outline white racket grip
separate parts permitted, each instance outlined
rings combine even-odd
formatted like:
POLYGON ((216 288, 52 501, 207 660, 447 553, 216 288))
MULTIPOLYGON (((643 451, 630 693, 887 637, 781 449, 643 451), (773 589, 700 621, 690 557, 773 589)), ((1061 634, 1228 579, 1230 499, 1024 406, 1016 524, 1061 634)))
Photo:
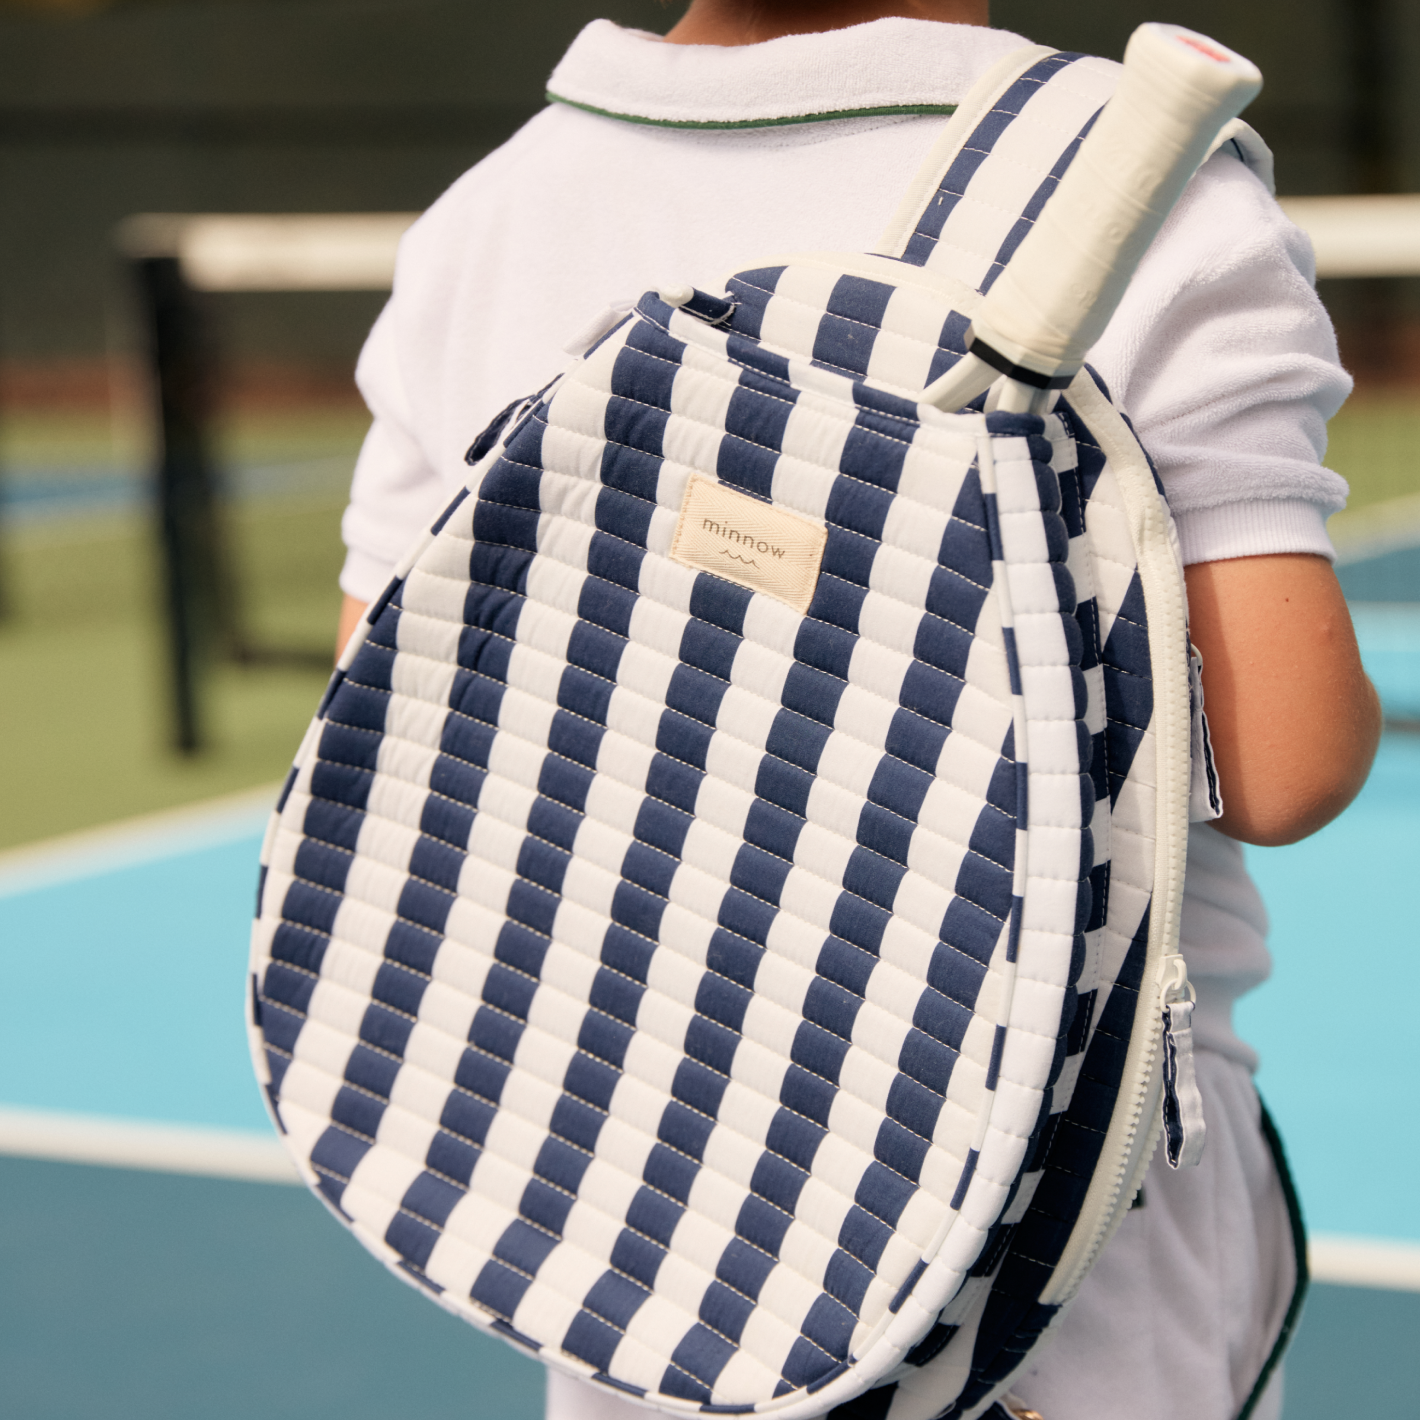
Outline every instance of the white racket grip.
POLYGON ((1224 124, 1234 118, 1261 89, 1261 74, 1251 62, 1210 39, 1176 25, 1148 23, 1135 30, 1126 51, 1121 81, 1032 227, 988 293, 972 323, 972 337, 990 348, 976 351, 998 368, 1013 367, 1051 378, 1073 375, 1110 320, 1141 258, 1224 124))

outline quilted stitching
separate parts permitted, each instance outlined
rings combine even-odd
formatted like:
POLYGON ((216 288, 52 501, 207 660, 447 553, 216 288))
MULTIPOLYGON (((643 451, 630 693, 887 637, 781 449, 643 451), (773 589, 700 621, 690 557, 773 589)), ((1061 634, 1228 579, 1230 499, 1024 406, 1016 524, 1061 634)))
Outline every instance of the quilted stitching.
MULTIPOLYGON (((668 1409, 815 1413, 814 1397, 855 1366, 888 1383, 871 1405, 898 1420, 969 1412, 1054 1314, 1030 1301, 1058 1257, 1117 1080, 1148 912, 1152 824, 1149 662, 1132 548, 1104 460, 1077 416, 942 416, 902 398, 959 356, 966 322, 945 304, 818 264, 741 273, 732 320, 714 329, 648 295, 635 316, 516 422, 376 617, 365 644, 328 695, 269 838, 255 943, 256 1013, 272 1100, 318 1187, 371 1248, 474 1322, 668 1409), (830 528, 824 570, 807 616, 666 560, 677 508, 692 471, 823 521, 830 528)), ((1004 137, 1017 114, 1065 150, 1096 90, 1057 55, 1026 74, 963 150, 909 244, 908 262, 957 266, 1004 213, 1003 240, 1033 213, 995 199, 1033 174, 1004 137)))

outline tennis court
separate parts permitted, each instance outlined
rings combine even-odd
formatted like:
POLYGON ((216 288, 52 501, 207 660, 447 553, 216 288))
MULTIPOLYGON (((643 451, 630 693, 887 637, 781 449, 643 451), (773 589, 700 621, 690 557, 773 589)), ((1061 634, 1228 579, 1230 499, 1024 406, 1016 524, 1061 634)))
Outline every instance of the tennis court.
MULTIPOLYGON (((259 839, 274 789, 210 798, 277 768, 319 692, 319 673, 225 671, 213 690, 223 714, 217 750, 195 764, 164 760, 155 738, 141 531, 126 509, 142 497, 132 473, 108 468, 63 482, 37 459, 34 480, 10 485, 15 583, 44 611, 20 616, 4 633, 15 684, 44 689, 45 714, 27 700, 12 745, 6 839, 46 841, 0 855, 0 997, 11 1006, 0 1037, 0 1363, 7 1408, 25 1420, 236 1420, 236 1416, 517 1420, 540 1413, 541 1369, 452 1319, 383 1273, 290 1178, 251 1076, 242 1022, 247 932, 259 839), (199 804, 56 840, 55 811, 76 825, 196 797, 199 804), (95 674, 107 687, 99 722, 78 717, 95 674), (49 750, 56 738, 70 747, 59 765, 49 750)), ((1320 1276, 1289 1365, 1288 1420, 1367 1410, 1411 1414, 1420 1371, 1409 1340, 1420 1328, 1420 1214, 1411 1206, 1420 1142, 1405 1126, 1420 956, 1407 892, 1420 839, 1420 735, 1391 733, 1360 802, 1308 843, 1249 855, 1272 911, 1276 979, 1242 1006, 1243 1029, 1264 1054, 1261 1086, 1286 1133, 1313 1233, 1320 1276)), ((273 635, 316 640, 333 619, 335 489, 355 431, 340 421, 304 432, 263 426, 232 453, 235 529, 249 553, 250 613, 273 635)), ((1420 605, 1412 601, 1420 538, 1389 499, 1352 537, 1351 565, 1342 568, 1370 668, 1396 721, 1420 721, 1420 605)), ((1396 461, 1356 458, 1373 475, 1396 461)))
MULTIPOLYGON (((0 1041, 1 1251, 8 1285, 0 1292, 0 1362, 14 1414, 37 1420, 250 1416, 521 1418, 540 1407, 539 1368, 445 1316, 383 1273, 299 1190, 275 1181, 285 1174, 247 1064, 241 1015, 247 923, 267 794, 243 795, 0 859, 0 968, 11 1013, 0 1041)), ((1261 1083, 1291 1147, 1322 1273, 1291 1362, 1287 1420, 1366 1411, 1409 1414, 1420 1368, 1408 1339, 1420 1325, 1420 1223, 1413 1196, 1420 1140, 1406 1125, 1420 967, 1413 913, 1402 886, 1412 878, 1420 836, 1420 737, 1390 734, 1362 799, 1335 825, 1295 848, 1249 852, 1273 913, 1276 980, 1243 1006, 1244 1029, 1265 1056, 1261 1083)))

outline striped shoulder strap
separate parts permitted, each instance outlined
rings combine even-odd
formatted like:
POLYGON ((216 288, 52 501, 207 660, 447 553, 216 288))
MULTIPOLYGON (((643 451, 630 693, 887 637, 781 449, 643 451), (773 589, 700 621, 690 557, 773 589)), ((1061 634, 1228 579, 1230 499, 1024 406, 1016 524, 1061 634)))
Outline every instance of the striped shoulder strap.
POLYGON ((792 359, 809 346, 816 366, 864 382, 855 397, 867 401, 898 398, 894 413, 914 407, 923 390, 965 354, 965 336, 977 305, 1028 231, 1117 82, 1120 65, 1097 58, 1030 46, 1008 55, 979 80, 944 128, 913 178, 875 252, 858 256, 842 253, 794 254, 777 263, 729 275, 726 287, 737 308, 733 329, 751 335, 759 346, 792 359))
POLYGON ((1116 84, 1122 67, 1106 59, 1031 46, 1005 57, 975 85, 920 166, 876 250, 933 273, 948 275, 981 293, 988 291, 1043 207, 1116 84))
MULTIPOLYGON (((1030 45, 1004 57, 977 82, 922 163, 876 248, 879 253, 955 278, 979 293, 988 291, 1045 204, 1105 102, 1112 96, 1123 68, 1116 61, 1030 45)), ((1236 118, 1223 127, 1210 151, 1228 153, 1249 167, 1270 191, 1274 190, 1273 155, 1264 140, 1246 123, 1236 118)))

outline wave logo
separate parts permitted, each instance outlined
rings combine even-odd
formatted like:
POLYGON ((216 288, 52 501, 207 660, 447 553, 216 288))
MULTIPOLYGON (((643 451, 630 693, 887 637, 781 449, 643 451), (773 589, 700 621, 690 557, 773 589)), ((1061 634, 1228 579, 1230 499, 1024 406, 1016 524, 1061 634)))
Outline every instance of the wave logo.
POLYGON ((826 539, 826 528, 802 515, 749 496, 728 486, 697 475, 690 478, 670 551, 671 559, 781 600, 802 613, 808 609, 818 577, 826 539))

